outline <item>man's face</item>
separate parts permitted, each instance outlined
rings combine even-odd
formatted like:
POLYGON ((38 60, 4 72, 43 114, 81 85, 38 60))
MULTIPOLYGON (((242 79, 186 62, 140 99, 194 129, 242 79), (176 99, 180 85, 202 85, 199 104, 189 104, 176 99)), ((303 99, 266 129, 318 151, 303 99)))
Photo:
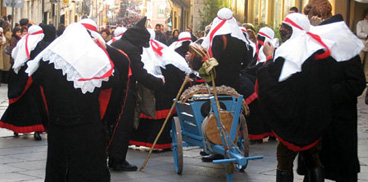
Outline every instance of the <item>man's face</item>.
POLYGON ((155 26, 155 32, 161 32, 161 27, 159 26, 155 26))
POLYGON ((292 28, 289 26, 285 24, 282 24, 280 28, 280 32, 281 38, 284 43, 286 41, 291 37, 292 33, 292 28))

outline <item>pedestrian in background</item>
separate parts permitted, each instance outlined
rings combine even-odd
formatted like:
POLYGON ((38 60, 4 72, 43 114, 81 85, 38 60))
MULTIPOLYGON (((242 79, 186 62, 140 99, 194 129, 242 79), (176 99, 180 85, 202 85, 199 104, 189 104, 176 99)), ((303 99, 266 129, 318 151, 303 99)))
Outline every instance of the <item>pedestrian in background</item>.
POLYGON ((168 46, 170 46, 173 42, 178 41, 178 37, 180 32, 178 31, 180 30, 175 29, 175 31, 174 29, 170 38, 167 43, 168 46))
POLYGON ((161 26, 160 24, 156 24, 155 27, 155 40, 157 40, 166 45, 167 45, 167 38, 163 32, 162 31, 161 26))
POLYGON ((8 47, 9 51, 10 51, 10 47, 10 43, 12 38, 12 33, 10 29, 10 23, 6 21, 3 24, 3 36, 5 37, 6 41, 6 42, 3 46, 2 57, 3 67, 1 70, 1 83, 8 83, 8 79, 7 81, 8 75, 8 71, 10 70, 11 66, 10 59, 10 55, 11 51, 9 54, 5 53, 5 49, 8 47))
POLYGON ((357 35, 363 43, 364 44, 364 48, 361 50, 360 54, 361 60, 361 64, 362 64, 366 80, 368 80, 368 40, 368 9, 366 9, 363 13, 363 19, 358 22, 357 24, 356 31, 357 35))

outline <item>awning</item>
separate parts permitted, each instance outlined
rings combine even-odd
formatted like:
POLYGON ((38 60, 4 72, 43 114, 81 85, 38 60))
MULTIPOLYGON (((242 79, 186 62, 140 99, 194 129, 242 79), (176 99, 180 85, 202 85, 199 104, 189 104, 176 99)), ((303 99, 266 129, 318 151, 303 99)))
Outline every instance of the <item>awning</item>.
POLYGON ((368 3, 368 0, 354 0, 357 2, 364 3, 368 3))
POLYGON ((191 6, 189 5, 184 2, 182 1, 184 0, 170 0, 174 3, 179 4, 179 5, 185 7, 183 8, 188 8, 191 6))

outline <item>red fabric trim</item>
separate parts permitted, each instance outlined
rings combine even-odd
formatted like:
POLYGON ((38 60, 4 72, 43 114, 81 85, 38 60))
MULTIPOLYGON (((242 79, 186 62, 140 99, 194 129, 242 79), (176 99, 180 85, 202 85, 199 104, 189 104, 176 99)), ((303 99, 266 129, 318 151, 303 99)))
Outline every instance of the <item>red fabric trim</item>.
POLYGON ((320 138, 311 144, 308 145, 303 147, 300 147, 293 144, 284 140, 277 135, 274 131, 272 131, 275 137, 279 139, 278 140, 284 144, 285 146, 291 150, 298 152, 296 151, 302 151, 307 150, 311 148, 317 144, 321 139, 322 138, 320 138))
POLYGON ((267 56, 266 63, 268 60, 272 60, 273 58, 273 56, 269 56, 268 58, 267 56))
POLYGON ((99 47, 103 50, 108 57, 109 61, 110 61, 111 69, 105 73, 105 74, 100 77, 87 78, 83 78, 77 80, 79 81, 88 81, 94 79, 103 79, 107 77, 110 77, 112 74, 114 68, 114 64, 110 58, 110 57, 106 50, 98 40, 97 42, 96 42, 99 47))
POLYGON ((190 41, 191 39, 191 37, 184 37, 186 38, 182 38, 177 41, 190 41))
POLYGON ((5 128, 13 131, 17 133, 22 133, 39 132, 44 132, 45 130, 43 125, 41 124, 30 126, 25 126, 21 127, 19 126, 15 126, 11 124, 2 122, 1 120, 0 122, 0 126, 1 128, 5 128))
MULTIPOLYGON (((212 48, 212 43, 214 36, 215 33, 225 24, 226 20, 222 20, 222 22, 219 23, 213 30, 210 34, 210 38, 209 45, 210 45, 208 50, 208 54, 209 53, 211 57, 213 57, 212 48)), ((219 19, 221 20, 220 18, 219 19)))
POLYGON ((108 149, 111 144, 112 141, 116 132, 116 130, 119 124, 119 122, 123 113, 124 113, 124 109, 125 109, 126 102, 128 95, 129 90, 130 78, 132 74, 131 67, 131 62, 127 54, 123 51, 119 49, 116 49, 120 52, 124 55, 125 55, 129 62, 129 69, 128 74, 127 87, 126 91, 123 105, 120 113, 116 124, 112 135, 111 138, 106 147, 106 151, 108 149))
POLYGON ((252 94, 247 98, 246 99, 245 101, 247 105, 248 105, 254 101, 254 100, 258 98, 258 96, 257 92, 255 92, 252 94))
POLYGON ((27 34, 25 40, 26 41, 25 44, 26 56, 27 54, 28 59, 32 58, 30 57, 30 53, 28 47, 28 41, 29 35, 35 35, 43 33, 43 30, 41 30, 39 31, 31 34, 27 34))
MULTIPOLYGON (((152 119, 156 120, 161 119, 165 119, 169 113, 170 109, 165 109, 167 110, 162 110, 156 111, 155 118, 153 118, 149 116, 142 113, 140 114, 140 118, 148 119, 152 119)), ((174 115, 175 113, 176 115, 176 110, 174 107, 174 110, 172 112, 170 117, 174 115)))
MULTIPOLYGON (((130 140, 129 144, 132 145, 143 146, 152 148, 151 147, 154 145, 150 143, 136 141, 130 140)), ((157 144, 155 145, 155 149, 170 149, 172 145, 171 143, 167 144, 157 144)))
POLYGON ((198 78, 195 79, 197 83, 204 83, 205 82, 204 79, 196 79, 198 78))
POLYGON ((100 111, 101 119, 103 118, 106 112, 109 102, 109 101, 111 97, 112 88, 108 88, 110 89, 105 89, 101 91, 99 97, 100 111))
MULTIPOLYGON (((228 19, 223 19, 218 16, 217 17, 218 19, 223 20, 230 20, 234 17, 232 17, 228 19)), ((212 24, 212 23, 211 22, 211 24, 212 24)))
POLYGON ((258 40, 258 44, 260 44, 260 45, 264 46, 264 41, 258 40))
POLYGON ((250 134, 248 133, 249 140, 250 139, 254 140, 258 140, 268 137, 273 137, 274 136, 272 132, 268 132, 270 133, 265 133, 257 135, 250 134))
POLYGON ((258 34, 266 37, 272 40, 269 36, 262 32, 258 32, 258 34))
POLYGON ((151 47, 155 53, 159 55, 160 56, 162 56, 163 52, 162 54, 162 50, 165 48, 161 46, 160 47, 159 43, 158 43, 154 40, 150 40, 151 47))
MULTIPOLYGON (((326 51, 324 53, 315 55, 315 60, 325 59, 325 58, 329 57, 331 53, 329 48, 327 46, 321 39, 319 35, 314 34, 310 32, 307 32, 308 36, 309 35, 324 47, 325 47, 326 51)), ((301 30, 305 30, 299 26, 294 22, 290 19, 289 18, 285 18, 284 22, 290 23, 293 26, 301 30)))
POLYGON ((40 87, 41 94, 44 104, 45 104, 45 108, 48 116, 49 116, 49 111, 46 98, 44 93, 44 89, 41 85, 40 87))
POLYGON ((30 78, 29 76, 25 87, 20 96, 13 98, 9 98, 9 105, 14 103, 18 101, 27 91, 31 85, 33 81, 31 75, 30 78))
POLYGON ((85 23, 81 23, 86 29, 91 30, 97 32, 97 28, 94 26, 90 24, 85 23))

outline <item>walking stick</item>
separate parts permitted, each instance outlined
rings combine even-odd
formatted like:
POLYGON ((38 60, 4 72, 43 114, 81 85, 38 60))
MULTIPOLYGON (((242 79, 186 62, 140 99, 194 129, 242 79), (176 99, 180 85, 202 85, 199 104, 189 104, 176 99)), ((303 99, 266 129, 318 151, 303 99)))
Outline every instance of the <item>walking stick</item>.
POLYGON ((139 170, 142 171, 147 163, 156 144, 166 125, 168 120, 170 117, 172 112, 175 107, 176 103, 178 100, 184 88, 187 83, 193 81, 187 76, 186 76, 177 95, 165 120, 157 136, 156 137, 154 142, 151 148, 150 149, 149 153, 145 160, 144 164, 142 166, 139 170))

